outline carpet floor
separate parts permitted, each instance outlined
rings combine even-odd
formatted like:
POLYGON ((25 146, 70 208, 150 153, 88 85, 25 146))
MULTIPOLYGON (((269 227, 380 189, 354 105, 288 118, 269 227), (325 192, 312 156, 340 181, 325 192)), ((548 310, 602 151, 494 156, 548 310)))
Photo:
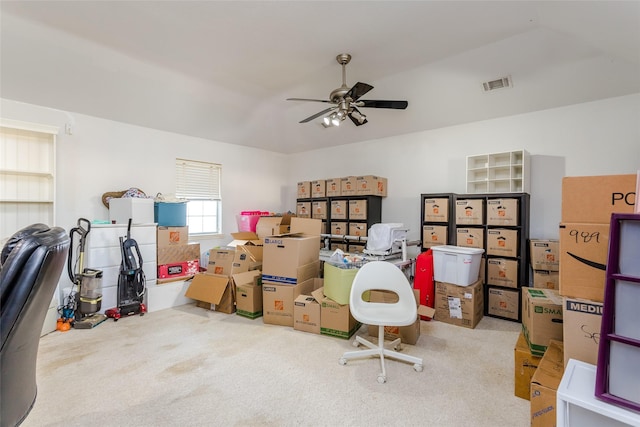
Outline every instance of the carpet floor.
MULTIPOLYGON (((236 315, 221 314, 189 304, 114 322, 110 319, 92 329, 51 333, 41 338, 37 366, 38 395, 34 407, 22 426, 219 426, 469 426, 514 427, 530 425, 529 402, 514 396, 514 348, 521 324, 485 316, 474 330, 435 321, 421 322, 421 335, 416 345, 404 345, 402 352, 423 358, 424 370, 417 373, 409 363, 386 360, 387 383, 376 382, 380 367, 378 359, 351 360, 344 367, 337 362, 344 351, 353 351, 352 341, 297 331, 290 327, 263 324, 262 318, 252 320, 236 315)), ((363 326, 357 333, 368 339, 367 327, 363 326)))

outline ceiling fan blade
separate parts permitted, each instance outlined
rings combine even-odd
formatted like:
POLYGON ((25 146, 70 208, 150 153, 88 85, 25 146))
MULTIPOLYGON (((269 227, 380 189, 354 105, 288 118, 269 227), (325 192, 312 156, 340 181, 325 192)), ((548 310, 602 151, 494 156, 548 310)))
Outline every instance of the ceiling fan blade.
POLYGON ((408 105, 407 101, 378 100, 377 100, 361 100, 356 103, 358 107, 376 108, 399 109, 406 109, 408 105))
POLYGON ((300 123, 306 123, 331 111, 335 109, 337 107, 330 107, 315 114, 299 122, 300 123))
POLYGON ((292 101, 307 101, 318 102, 331 103, 331 101, 327 100, 312 99, 302 98, 288 98, 285 100, 292 101))
POLYGON ((367 123, 368 121, 366 118, 366 116, 362 115, 358 109, 354 107, 352 112, 347 115, 356 126, 360 126, 367 123))
POLYGON ((359 98, 374 88, 370 85, 365 83, 359 82, 357 82, 347 93, 344 97, 350 97, 355 101, 359 99, 359 98))

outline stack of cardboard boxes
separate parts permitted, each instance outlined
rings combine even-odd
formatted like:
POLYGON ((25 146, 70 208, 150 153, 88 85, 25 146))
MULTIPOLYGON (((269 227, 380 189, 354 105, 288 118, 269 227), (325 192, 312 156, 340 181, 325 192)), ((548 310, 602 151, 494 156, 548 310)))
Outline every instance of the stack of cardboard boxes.
POLYGON ((200 243, 188 243, 188 226, 182 226, 178 227, 172 226, 158 226, 157 231, 157 260, 158 276, 157 285, 180 280, 186 280, 194 276, 199 271, 200 263, 200 243))
POLYGON ((554 253, 555 241, 531 241, 531 259, 534 272, 543 267, 552 271, 556 258, 559 272, 559 290, 552 289, 552 281, 547 276, 537 281, 534 275, 534 288, 529 288, 523 294, 523 331, 515 349, 515 371, 516 395, 524 398, 525 382, 530 378, 531 426, 554 425, 556 418, 556 392, 569 359, 574 359, 595 365, 597 361, 603 302, 611 213, 633 213, 635 198, 636 175, 615 175, 610 176, 565 177, 562 183, 562 213, 558 246, 558 258, 554 253))

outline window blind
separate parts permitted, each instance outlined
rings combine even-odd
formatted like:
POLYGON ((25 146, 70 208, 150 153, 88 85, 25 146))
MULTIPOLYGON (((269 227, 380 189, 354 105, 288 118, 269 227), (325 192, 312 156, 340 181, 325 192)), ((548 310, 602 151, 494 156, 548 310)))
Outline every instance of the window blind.
POLYGON ((176 197, 191 200, 221 200, 220 178, 222 166, 219 164, 182 159, 176 159, 176 197))

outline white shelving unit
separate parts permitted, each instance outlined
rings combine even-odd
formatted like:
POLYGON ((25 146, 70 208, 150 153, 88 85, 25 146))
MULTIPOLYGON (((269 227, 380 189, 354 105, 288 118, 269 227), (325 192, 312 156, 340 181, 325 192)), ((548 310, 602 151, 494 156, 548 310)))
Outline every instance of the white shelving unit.
POLYGON ((558 427, 598 427, 602 426, 613 427, 623 427, 633 426, 640 427, 640 413, 610 404, 595 397, 596 366, 572 359, 570 359, 564 373, 556 394, 557 403, 556 422, 558 427))
POLYGON ((0 123, 1 128, 0 149, 0 215, 2 219, 0 226, 0 236, 8 236, 17 230, 27 225, 40 222, 50 225, 55 225, 55 193, 56 135, 58 131, 57 127, 46 126, 19 122, 2 119, 0 123))
POLYGON ((466 161, 466 173, 467 193, 494 193, 517 192, 530 193, 530 154, 525 150, 513 151, 467 156, 466 161))

